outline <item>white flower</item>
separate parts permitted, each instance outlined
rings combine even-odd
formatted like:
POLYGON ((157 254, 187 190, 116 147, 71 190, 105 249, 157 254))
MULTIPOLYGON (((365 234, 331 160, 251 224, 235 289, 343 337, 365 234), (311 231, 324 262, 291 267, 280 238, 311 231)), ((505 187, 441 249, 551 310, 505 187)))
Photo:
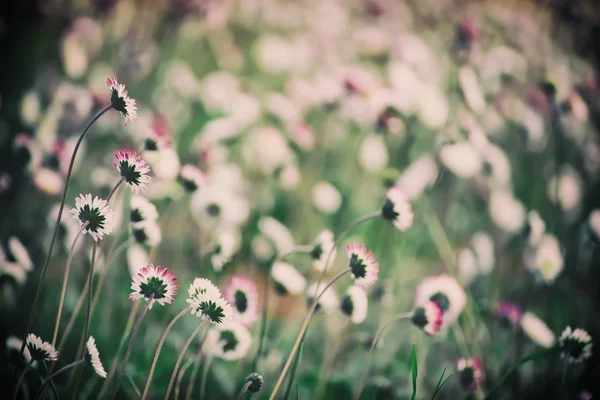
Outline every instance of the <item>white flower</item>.
POLYGON ((18 238, 13 236, 9 238, 7 248, 8 252, 6 254, 0 247, 0 264, 7 263, 14 263, 20 267, 25 271, 30 272, 33 268, 33 263, 26 248, 23 245, 18 238))
POLYGON ((534 314, 530 312, 523 313, 521 320, 521 326, 524 332, 532 341, 545 348, 549 348, 553 346, 555 341, 555 337, 554 334, 542 320, 534 314))
POLYGON ((141 190, 146 190, 146 184, 151 181, 151 177, 147 175, 150 171, 150 168, 139 155, 135 152, 127 150, 120 150, 114 153, 116 160, 112 165, 119 171, 120 175, 131 188, 134 193, 137 193, 141 190))
POLYGON ((192 308, 191 313, 218 326, 228 327, 233 320, 233 310, 230 304, 222 297, 219 289, 208 280, 203 278, 196 278, 188 290, 189 298, 186 300, 192 308))
POLYGON ((262 217, 258 223, 258 230, 273 243, 279 255, 287 254, 295 250, 295 243, 292 235, 288 228, 280 222, 271 217, 262 217))
POLYGON ((316 184, 313 188, 312 195, 312 200, 313 204, 318 211, 326 215, 333 214, 338 211, 342 203, 342 197, 339 191, 330 183, 322 181, 316 184))
POLYGON ((279 169, 291 163, 294 159, 293 154, 288 145, 286 138, 276 129, 269 127, 263 127, 253 131, 248 135, 245 143, 242 149, 242 154, 246 162, 252 167, 257 169, 267 175, 272 176, 279 169))
POLYGON ((162 232, 160 227, 156 221, 150 220, 146 220, 144 221, 138 222, 131 224, 132 234, 135 239, 138 243, 153 247, 157 246, 162 240, 162 232))
POLYGON ((443 165, 459 177, 464 178, 471 178, 480 173, 483 165, 483 161, 481 156, 470 142, 464 142, 445 145, 440 149, 439 154, 440 159, 443 165))
POLYGON ((410 66, 405 63, 397 61, 389 63, 388 75, 391 85, 397 91, 396 100, 394 103, 395 107, 401 112, 405 114, 413 113, 416 108, 422 85, 421 81, 410 66))
POLYGON ((533 263, 527 263, 528 267, 532 272, 536 272, 547 283, 552 283, 564 268, 564 259, 560 248, 560 244, 555 236, 547 234, 543 236, 535 250, 535 257, 533 263))
POLYGON ((337 251, 334 246, 334 235, 330 230, 325 230, 320 232, 316 239, 310 254, 313 261, 313 266, 317 271, 322 271, 330 267, 335 261, 337 251))
POLYGON ((462 92, 465 98, 466 102, 473 111, 478 114, 482 114, 486 108, 486 103, 478 83, 476 72, 470 67, 464 66, 459 69, 459 79, 461 86, 462 92))
POLYGON ((507 156, 501 148, 488 142, 487 139, 479 149, 482 159, 481 177, 488 186, 494 188, 510 188, 511 178, 511 169, 510 162, 507 156))
POLYGON ((540 216, 537 211, 534 210, 529 212, 527 216, 526 227, 525 227, 528 238, 528 244, 534 247, 538 246, 544 235, 546 226, 544 220, 540 216))
POLYGON ((106 83, 109 87, 111 98, 111 105, 115 110, 120 112, 125 119, 125 126, 127 126, 129 122, 137 119, 137 108, 135 100, 130 98, 124 84, 119 84, 115 77, 111 78, 107 78, 106 83))
POLYGON ((131 285, 132 293, 128 296, 132 301, 136 301, 142 298, 146 301, 150 302, 149 308, 151 309, 154 303, 157 302, 161 305, 170 304, 174 302, 173 298, 176 294, 179 287, 176 283, 177 279, 172 271, 159 265, 155 268, 152 263, 147 266, 140 268, 136 274, 132 276, 133 280, 131 285))
POLYGON ((364 288, 370 288, 378 279, 379 265, 371 251, 366 249, 363 243, 352 242, 346 246, 346 252, 349 259, 349 267, 351 270, 351 274, 355 284, 364 288))
POLYGON ((431 276, 424 279, 417 289, 414 303, 415 307, 422 306, 429 301, 434 301, 439 305, 443 312, 443 327, 447 327, 456 321, 466 305, 467 301, 467 297, 464 290, 452 276, 444 274, 437 276, 431 276))
POLYGON ((388 164, 388 149, 386 144, 382 135, 368 135, 362 142, 359 149, 359 160, 360 164, 365 171, 373 173, 381 172, 388 164))
POLYGON ((235 312, 235 319, 243 325, 249 327, 257 321, 259 316, 259 308, 258 293, 256 285, 251 279, 241 275, 233 275, 229 280, 224 292, 224 297, 232 306, 235 312))
POLYGON ((513 233, 519 230, 524 224, 526 210, 521 202, 513 196, 513 194, 504 190, 495 190, 491 193, 488 205, 488 211, 493 222, 501 229, 509 233, 513 233))
POLYGON ((21 118, 24 124, 31 126, 35 124, 39 120, 40 116, 40 97, 37 92, 33 91, 28 91, 23 97, 21 101, 20 112, 21 118))
POLYGON ((582 182, 580 176, 573 167, 568 166, 566 167, 562 167, 558 176, 553 176, 550 180, 547 187, 548 196, 554 204, 558 204, 563 211, 567 212, 571 212, 577 209, 581 201, 582 193, 582 182))
POLYGON ((414 216, 411 205, 408 198, 402 190, 398 187, 393 187, 388 190, 386 197, 386 200, 382 208, 381 213, 383 218, 393 223, 394 226, 401 231, 405 231, 412 225, 414 216))
MULTIPOLYGON (((7 351, 11 350, 19 353, 23 343, 23 340, 15 336, 9 336, 6 340, 6 347, 7 351)), ((29 362, 31 359, 31 355, 27 346, 24 349, 23 355, 25 360, 25 362, 29 362)), ((33 366, 37 365, 35 361, 32 365, 33 366)))
POLYGON ((579 328, 572 330, 569 325, 563 332, 559 339, 560 346, 562 350, 562 357, 568 357, 570 363, 579 363, 588 359, 592 356, 592 339, 588 332, 579 328))
POLYGON ((368 311, 368 297, 366 291, 359 286, 353 285, 347 289, 346 295, 342 299, 340 307, 343 313, 349 317, 354 324, 360 324, 365 321, 368 311))
POLYGON ((411 163, 402 173, 396 184, 397 187, 401 188, 410 200, 416 199, 423 193, 426 188, 434 183, 438 175, 438 167, 433 157, 429 154, 424 154, 411 163))
POLYGON ((588 220, 588 224, 591 231, 594 236, 594 240, 598 242, 599 240, 600 242, 600 209, 597 209, 592 211, 589 215, 588 220))
POLYGON ((149 255, 147 251, 141 245, 133 244, 128 247, 127 252, 127 260, 129 272, 132 276, 137 274, 139 270, 149 264, 149 255))
POLYGON ((449 107, 447 99, 444 93, 436 86, 432 84, 422 84, 420 90, 420 94, 418 98, 418 108, 417 112, 420 119, 423 124, 430 129, 434 130, 442 128, 445 125, 448 118, 449 111, 449 107))
POLYGON ((132 223, 136 223, 148 220, 150 221, 154 221, 158 220, 159 216, 156 206, 146 198, 138 195, 132 195, 130 202, 130 220, 132 223))
POLYGON ((440 331, 444 323, 445 315, 439 303, 435 301, 428 301, 414 309, 411 318, 411 322, 416 326, 422 330, 429 336, 433 336, 440 331))
MULTIPOLYGON (((319 299, 318 304, 315 311, 319 311, 322 310, 326 313, 330 313, 335 311, 338 309, 340 302, 338 297, 331 286, 324 291, 319 299)), ((318 282, 314 282, 308 287, 307 292, 307 297, 309 306, 312 305, 317 294, 317 285, 320 294, 326 286, 323 282, 318 286, 318 282)))
POLYGON ((41 168, 36 168, 33 172, 33 182, 38 189, 50 196, 57 196, 64 187, 64 180, 61 174, 51 169, 43 167, 39 167, 41 168))
POLYGON ((190 202, 190 206, 192 217, 201 228, 210 230, 214 230, 220 227, 224 227, 237 226, 243 223, 248 219, 250 211, 249 205, 247 199, 224 186, 213 183, 198 191, 193 194, 190 202))
POLYGON ((168 147, 164 147, 154 151, 144 151, 144 157, 146 160, 152 167, 153 172, 156 177, 165 180, 172 180, 176 178, 180 170, 180 161, 176 151, 172 148, 168 147))
POLYGON ((478 266, 480 271, 485 274, 489 274, 495 266, 495 262, 494 243, 490 235, 484 232, 476 232, 471 239, 471 246, 477 259, 478 266))
POLYGON ((302 294, 306 285, 306 280, 292 265, 281 261, 276 261, 271 268, 271 275, 274 283, 274 287, 277 293, 283 295, 289 294, 294 295, 302 294))
POLYGON ((218 233, 215 244, 210 254, 211 258, 211 263, 215 272, 221 272, 226 264, 230 262, 237 250, 239 245, 239 241, 238 234, 231 230, 226 230, 218 233))
POLYGON ((86 347, 86 352, 84 357, 88 365, 90 365, 99 376, 106 379, 107 374, 103 367, 103 366, 99 357, 99 353, 96 346, 94 338, 90 336, 87 342, 86 347))
POLYGON ((71 211, 75 220, 79 222, 80 226, 87 224, 83 232, 88 233, 93 237, 95 241, 101 240, 105 234, 109 235, 112 231, 116 223, 114 211, 108 206, 107 201, 96 196, 93 200, 91 194, 85 195, 81 194, 76 198, 75 207, 71 211))
POLYGON ((37 336, 32 333, 30 333, 27 337, 26 343, 30 353, 32 359, 39 361, 53 361, 57 359, 58 353, 54 347, 48 342, 44 342, 41 338, 37 336))
POLYGON ((214 328, 210 329, 207 334, 207 342, 206 347, 211 355, 230 361, 238 360, 244 358, 248 353, 252 344, 252 336, 246 327, 237 322, 231 322, 227 327, 214 328))
POLYGON ((194 192, 198 189, 203 187, 207 185, 209 181, 208 177, 198 168, 191 164, 187 164, 182 167, 179 177, 179 181, 187 192, 194 192))
POLYGON ((459 274, 459 278, 462 284, 469 286, 478 275, 478 264, 474 254, 472 250, 468 248, 463 248, 458 252, 457 259, 457 263, 459 274))

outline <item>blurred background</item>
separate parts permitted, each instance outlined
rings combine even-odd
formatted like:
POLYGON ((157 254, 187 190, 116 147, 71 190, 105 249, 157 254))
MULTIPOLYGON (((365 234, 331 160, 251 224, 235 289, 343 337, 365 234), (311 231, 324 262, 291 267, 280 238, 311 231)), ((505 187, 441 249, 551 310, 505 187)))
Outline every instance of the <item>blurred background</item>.
MULTIPOLYGON (((600 86, 598 81, 600 6, 595 0, 499 1, 285 0, 23 1, 0 4, 0 287, 0 369, 6 388, 17 359, 10 341, 23 334, 51 236, 73 146, 88 121, 111 100, 105 79, 115 75, 138 103, 139 119, 125 127, 117 112, 107 113, 91 129, 77 158, 57 247, 51 262, 33 332, 45 338, 51 336, 64 265, 74 230, 68 212, 79 192, 106 196, 119 177, 112 165, 114 150, 133 148, 151 165, 153 181, 144 195, 158 207, 162 237, 157 243, 136 243, 128 226, 129 191, 122 188, 114 200, 120 228, 102 242, 101 256, 113 259, 91 328, 105 366, 112 363, 131 308, 129 278, 139 265, 149 258, 175 271, 182 287, 174 305, 154 308, 143 323, 122 388, 123 399, 136 397, 132 386, 143 387, 158 340, 168 322, 184 307, 187 288, 195 276, 207 277, 223 288, 230 276, 239 273, 254 279, 263 305, 266 291, 270 297, 264 349, 256 370, 265 377, 265 387, 253 398, 267 398, 299 330, 307 306, 307 294, 279 296, 265 285, 272 259, 297 245, 311 245, 322 229, 339 232, 353 220, 382 207, 387 189, 397 184, 409 195, 415 215, 413 227, 402 233, 384 220, 369 221, 350 231, 341 244, 362 240, 380 262, 380 281, 370 292, 367 321, 352 325, 338 309, 320 311, 308 332, 297 376, 299 398, 349 399, 363 368, 370 341, 380 323, 411 309, 417 286, 427 275, 452 274, 467 291, 468 303, 455 328, 431 339, 407 323, 395 324, 377 347, 363 399, 410 398, 410 350, 416 342, 419 360, 419 398, 430 398, 444 368, 455 375, 459 357, 481 357, 486 375, 478 394, 464 393, 454 375, 438 398, 482 397, 522 357, 545 346, 544 328, 505 324, 498 316, 497 305, 506 300, 543 321, 556 340, 566 326, 585 328, 595 340, 600 332, 599 297, 600 192, 598 184, 600 161, 600 86), (214 190, 201 201, 187 193, 179 180, 182 165, 193 164, 209 177, 214 190), (205 204, 218 204, 225 216, 215 219, 202 211, 205 204), (15 256, 14 239, 21 243, 24 251, 15 256), (226 247, 224 264, 213 257, 226 247), (150 149, 148 139, 163 145, 150 149)), ((562 362, 555 360, 527 364, 506 382, 498 398, 556 398, 562 362)), ((233 398, 251 371, 261 329, 259 321, 249 329, 254 339, 248 356, 238 361, 214 360, 206 371, 206 399, 233 398)), ((170 334, 152 385, 157 399, 165 392, 178 352, 198 321, 190 316, 170 334)), ((597 355, 568 369, 568 398, 577 399, 583 391, 598 393, 599 359, 597 355)), ((92 242, 87 236, 77 251, 65 305, 65 319, 71 315, 86 281, 92 242)), ((295 255, 288 259, 309 282, 319 277, 307 256, 295 255)), ((81 397, 97 394, 102 382, 86 370, 81 397)), ((63 352, 74 359, 79 339, 73 334, 63 352)), ((338 270, 348 263, 340 247, 336 263, 338 270)), ((334 288, 342 298, 349 281, 334 288)))

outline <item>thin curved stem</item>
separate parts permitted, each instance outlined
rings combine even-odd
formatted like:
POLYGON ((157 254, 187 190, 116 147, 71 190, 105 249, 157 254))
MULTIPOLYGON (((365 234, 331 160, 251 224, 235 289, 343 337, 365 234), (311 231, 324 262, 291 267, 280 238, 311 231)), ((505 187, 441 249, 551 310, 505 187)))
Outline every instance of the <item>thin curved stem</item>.
POLYGON ((274 400, 292 363, 294 357, 298 349, 314 313, 321 297, 326 290, 342 277, 352 271, 348 268, 346 268, 332 279, 329 283, 327 283, 322 291, 317 294, 310 308, 295 342, 291 352, 281 373, 278 379, 274 389, 270 397, 270 400, 274 400))
POLYGON ((182 317, 189 311, 191 307, 187 307, 174 317, 165 330, 161 338, 157 347, 149 374, 147 380, 142 396, 142 400, 145 400, 148 394, 149 390, 153 377, 154 372, 160 355, 161 350, 168 334, 176 322, 182 317))
POLYGON ((83 231, 89 223, 87 222, 81 226, 76 235, 71 246, 64 274, 60 300, 55 325, 52 342, 52 346, 54 346, 57 338, 64 301, 65 296, 67 287, 69 274, 76 245, 83 231))
MULTIPOLYGON (((203 352, 203 346, 204 342, 203 342, 197 354, 195 359, 194 364, 191 375, 190 376, 190 381, 187 388, 185 400, 191 400, 192 395, 195 384, 195 379, 199 370, 200 362, 202 358, 203 352)), ((206 334, 205 337, 206 339, 206 334)))
POLYGON ((246 382, 240 391, 237 397, 237 400, 244 400, 248 389, 252 384, 252 381, 247 381, 249 382, 246 382))
POLYGON ((179 356, 173 371, 167 391, 165 396, 165 400, 168 400, 173 386, 174 381, 183 358, 192 341, 200 331, 207 321, 208 320, 203 320, 189 338, 185 344, 179 356))
POLYGON ((86 363, 86 359, 81 359, 79 360, 74 362, 63 367, 57 371, 52 374, 51 376, 46 378, 43 382, 40 388, 40 392, 44 392, 43 391, 49 383, 51 383, 53 379, 64 372, 65 372, 69 370, 82 364, 86 363))
POLYGON ((26 365, 24 369, 18 379, 12 399, 16 400, 19 392, 19 390, 24 379, 26 374, 31 367, 33 362, 35 361, 32 357, 26 365))
MULTIPOLYGON (((75 159, 79 148, 83 139, 91 127, 101 116, 112 108, 112 104, 111 104, 99 112, 88 124, 79 138, 74 148, 71 158, 68 170, 62 197, 54 230, 49 249, 40 276, 32 308, 26 328, 23 337, 26 337, 29 332, 30 332, 40 299, 42 289, 49 263, 51 257, 58 233, 62 216, 75 159)), ((20 349, 21 354, 23 354, 25 347, 25 340, 20 349)))
POLYGON ((393 323, 401 320, 406 319, 411 317, 412 313, 404 313, 395 317, 383 324, 377 332, 374 338, 367 356, 367 360, 357 386, 354 392, 353 396, 353 400, 358 400, 363 389, 368 372, 372 359, 374 350, 378 342, 381 338, 387 328, 393 323))
POLYGON ((206 398, 205 394, 207 385, 206 384, 208 376, 208 373, 210 369, 212 362, 214 358, 212 356, 208 356, 206 360, 205 364, 203 368, 203 373, 201 381, 200 390, 200 398, 202 399, 206 398))
POLYGON ((146 304, 144 308, 140 314, 138 318, 131 334, 127 350, 121 367, 119 375, 117 379, 113 393, 111 397, 113 400, 115 399, 119 389, 120 383, 125 373, 126 366, 131 352, 134 340, 138 332, 143 319, 150 307, 152 303, 153 294, 146 300, 146 304))
POLYGON ((125 177, 121 177, 121 178, 115 185, 109 194, 106 199, 107 205, 112 197, 115 193, 116 191, 123 182, 125 179, 125 177))
POLYGON ((193 358, 190 358, 183 366, 180 371, 178 375, 175 387, 175 399, 179 399, 180 393, 180 389, 183 377, 188 368, 193 364, 194 360, 193 358))

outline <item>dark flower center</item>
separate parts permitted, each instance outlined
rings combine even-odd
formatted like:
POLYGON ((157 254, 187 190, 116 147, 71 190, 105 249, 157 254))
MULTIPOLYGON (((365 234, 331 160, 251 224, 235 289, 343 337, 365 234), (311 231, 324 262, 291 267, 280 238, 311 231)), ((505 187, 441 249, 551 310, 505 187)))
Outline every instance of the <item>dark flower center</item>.
POLYGON ((345 296, 342 300, 341 305, 341 309, 346 315, 351 316, 353 313, 354 307, 352 299, 350 296, 345 296))
POLYGON ((574 359, 578 358, 582 355, 585 345, 586 344, 576 339, 571 338, 567 338, 563 340, 562 348, 563 352, 574 359))
POLYGON ((86 350, 84 357, 85 360, 88 365, 93 367, 92 362, 92 358, 90 353, 86 350))
MULTIPOLYGON (((307 306, 310 308, 313 304, 315 300, 315 298, 313 297, 308 297, 307 300, 307 306)), ((317 313, 322 309, 320 301, 316 306, 314 312, 317 313)))
POLYGON ((287 289, 282 283, 278 282, 274 282, 274 288, 277 294, 278 293, 280 295, 286 295, 289 293, 287 289))
POLYGON ((144 220, 140 210, 136 208, 137 209, 132 209, 130 213, 130 221, 133 222, 140 222, 144 220))
POLYGON ((187 179, 183 177, 180 176, 179 181, 180 183, 187 192, 192 192, 197 191, 198 187, 195 182, 191 179, 187 179))
POLYGON ((323 254, 323 249, 321 244, 319 243, 320 244, 316 244, 311 251, 310 256, 311 254, 312 259, 317 260, 319 260, 323 254))
POLYGON ((143 229, 134 229, 133 231, 133 235, 135 239, 138 243, 145 243, 148 239, 148 237, 143 229))
POLYGON ((437 302, 437 303, 442 310, 444 312, 445 312, 449 309, 450 303, 450 302, 447 296, 440 292, 438 292, 431 296, 429 300, 437 302))
POLYGON ((30 345, 28 344, 27 346, 30 352, 31 358, 38 361, 43 360, 49 358, 50 354, 46 351, 40 348, 35 347, 34 345, 30 345))
POLYGON ((131 164, 126 160, 122 160, 119 165, 120 175, 124 177, 126 182, 131 184, 138 185, 140 184, 141 173, 136 169, 136 164, 131 164))
POLYGON ((114 109, 118 111, 123 113, 125 116, 129 116, 128 112, 124 98, 119 96, 117 90, 113 88, 111 95, 111 104, 114 109))
POLYGON ((383 218, 389 221, 395 221, 396 219, 399 215, 394 209, 394 204, 391 200, 387 199, 386 200, 381 210, 381 214, 383 218))
POLYGON ((145 282, 140 284, 140 294, 144 295, 146 298, 150 298, 152 296, 153 299, 160 299, 164 298, 167 291, 167 284, 165 284, 163 280, 157 277, 151 277, 145 282))
POLYGON ((105 217, 101 214, 99 209, 95 207, 92 208, 87 204, 82 207, 79 213, 79 218, 82 223, 88 222, 86 229, 88 231, 97 232, 100 230, 104 229, 105 217))
POLYGON ((234 300, 236 308, 238 312, 243 313, 247 310, 248 306, 248 300, 246 294, 241 290, 237 290, 235 293, 234 300))
POLYGON ((412 323, 416 326, 422 329, 429 323, 426 313, 425 308, 421 307, 419 307, 415 309, 411 318, 412 323))
POLYGON ((359 258, 357 254, 352 254, 349 265, 349 267, 351 270, 353 275, 357 278, 364 278, 366 275, 366 266, 361 258, 359 258))
POLYGON ((221 306, 219 306, 213 301, 207 301, 201 302, 197 310, 199 312, 201 311, 203 315, 209 318, 212 322, 217 323, 221 323, 225 317, 224 310, 221 306))
POLYGON ((221 211, 219 205, 215 204, 216 203, 212 203, 208 205, 207 204, 206 210, 209 216, 213 217, 217 217, 220 215, 221 211))
POLYGON ((475 380, 475 372, 473 368, 471 367, 466 367, 462 372, 461 370, 460 374, 459 378, 461 387, 466 390, 473 390, 476 383, 475 380))
POLYGON ((239 342, 236 337, 232 330, 225 330, 220 332, 220 342, 224 342, 223 347, 223 351, 226 352, 235 350, 239 342))
POLYGON ((151 138, 147 138, 144 142, 144 149, 150 151, 157 151, 158 149, 158 145, 157 141, 156 141, 151 138))

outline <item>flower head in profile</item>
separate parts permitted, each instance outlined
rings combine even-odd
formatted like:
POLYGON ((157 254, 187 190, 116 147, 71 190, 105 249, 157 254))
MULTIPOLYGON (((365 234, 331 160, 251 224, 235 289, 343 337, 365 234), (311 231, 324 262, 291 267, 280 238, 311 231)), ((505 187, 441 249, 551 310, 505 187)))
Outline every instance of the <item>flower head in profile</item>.
POLYGON ((92 198, 91 194, 85 195, 81 194, 76 198, 75 207, 71 211, 75 220, 79 222, 80 226, 86 225, 83 232, 88 233, 93 237, 95 241, 101 240, 105 234, 109 235, 112 231, 116 223, 116 221, 113 210, 107 204, 106 200, 96 197, 92 198))
POLYGON ((136 152, 125 150, 120 150, 115 152, 116 162, 113 162, 113 166, 119 171, 120 175, 131 188, 134 193, 138 193, 142 188, 142 190, 146 188, 146 183, 150 183, 151 177, 147 174, 150 172, 150 168, 141 158, 136 152))
POLYGON ((368 311, 368 297, 366 291, 359 286, 353 285, 347 289, 347 291, 341 301, 340 307, 343 313, 349 317, 353 324, 360 324, 365 321, 368 311))
POLYGON ((228 326, 210 329, 207 335, 207 348, 212 355, 225 360, 231 361, 238 360, 246 356, 252 344, 252 336, 246 327, 237 322, 231 322, 228 326))
POLYGON ((259 313, 258 292, 255 283, 250 279, 242 275, 234 275, 229 280, 224 292, 224 297, 232 306, 234 310, 236 320, 243 325, 249 327, 258 320, 259 313))
POLYGON ((48 342, 44 342, 41 338, 31 333, 27 336, 26 345, 28 349, 33 360, 40 361, 52 361, 57 359, 58 353, 54 347, 48 342))
POLYGON ((349 267, 351 270, 351 274, 355 281, 355 284, 364 288, 368 288, 376 282, 378 278, 379 265, 371 251, 367 251, 366 247, 361 243, 352 242, 346 246, 346 252, 350 260, 349 267))
POLYGON ((545 348, 549 348, 553 346, 555 342, 555 335, 539 317, 531 312, 525 312, 521 319, 521 327, 526 336, 530 338, 535 343, 545 348))
POLYGON ((439 332, 443 324, 444 314, 442 309, 436 301, 428 301, 421 306, 416 307, 413 311, 411 318, 413 324, 425 332, 428 336, 432 336, 439 332))
POLYGON ((328 230, 323 230, 317 237, 310 253, 313 263, 314 268, 320 271, 322 271, 328 268, 334 263, 336 256, 336 252, 334 238, 334 234, 328 230))
POLYGON ((592 355, 592 347, 593 345, 591 337, 586 330, 578 328, 572 330, 571 327, 567 327, 563 332, 559 339, 560 346, 562 351, 562 357, 568 359, 569 363, 579 363, 591 357, 592 355))
POLYGON ((130 222, 135 223, 146 221, 154 221, 158 220, 159 216, 156 206, 146 198, 138 195, 132 195, 130 202, 130 222))
POLYGON ((468 359, 460 358, 457 363, 457 372, 458 374, 460 387, 465 391, 470 392, 476 391, 484 377, 483 366, 480 358, 476 357, 468 359))
POLYGON ((131 286, 132 292, 129 297, 133 301, 143 298, 150 303, 149 309, 151 308, 156 301, 161 305, 170 304, 174 301, 173 296, 175 296, 180 286, 176 284, 177 279, 172 271, 159 265, 155 268, 152 263, 140 269, 134 277, 131 286))
POLYGON ((226 327, 232 322, 233 316, 233 310, 231 306, 221 295, 220 290, 207 279, 201 278, 196 278, 188 290, 189 297, 187 301, 191 306, 193 314, 218 326, 226 327))
POLYGON ((300 272, 295 267, 288 263, 279 261, 276 261, 271 268, 271 273, 276 293, 280 295, 285 295, 289 294, 296 295, 301 294, 304 290, 306 286, 306 280, 300 272))
POLYGON ((102 378, 106 378, 107 374, 103 367, 103 366, 99 357, 99 353, 96 346, 94 337, 90 336, 87 342, 86 347, 86 351, 84 357, 85 360, 88 365, 93 368, 96 373, 102 378))
POLYGON ((519 306, 513 302, 502 300, 497 306, 495 310, 495 314, 501 319, 509 324, 512 328, 516 328, 520 326, 521 319, 523 314, 519 306))
POLYGON ((191 164, 187 164, 182 167, 180 172, 178 180, 185 190, 190 193, 194 192, 200 188, 204 187, 208 184, 209 180, 208 176, 203 173, 200 169, 191 164))
POLYGON ((321 311, 321 310, 328 314, 336 311, 339 307, 340 301, 334 289, 330 286, 323 292, 325 285, 314 282, 308 287, 307 292, 307 303, 310 308, 315 300, 317 293, 317 289, 321 294, 317 304, 315 308, 315 312, 321 311))
POLYGON ((157 245, 161 242, 162 238, 162 232, 160 227, 156 221, 148 220, 139 222, 131 224, 132 231, 132 235, 138 243, 153 247, 157 245))
POLYGON ((466 305, 467 301, 467 297, 465 291, 453 277, 446 274, 436 276, 431 276, 424 279, 418 287, 416 291, 415 302, 415 307, 422 306, 431 301, 435 301, 442 310, 444 314, 443 321, 443 327, 447 327, 455 322, 466 305))
POLYGON ((381 214, 383 218, 391 222, 395 227, 401 231, 406 231, 413 223, 414 216, 409 199, 403 191, 398 187, 393 187, 388 190, 385 202, 381 210, 381 214))
POLYGON ((137 119, 137 110, 136 101, 128 96, 128 93, 123 84, 119 84, 116 78, 113 77, 107 78, 106 83, 109 88, 111 97, 111 107, 120 112, 125 119, 125 126, 127 126, 129 122, 137 119))
POLYGON ((237 250, 239 239, 234 231, 225 230, 219 233, 216 238, 216 241, 210 253, 211 261, 213 268, 216 272, 221 272, 224 266, 230 262, 237 250))

